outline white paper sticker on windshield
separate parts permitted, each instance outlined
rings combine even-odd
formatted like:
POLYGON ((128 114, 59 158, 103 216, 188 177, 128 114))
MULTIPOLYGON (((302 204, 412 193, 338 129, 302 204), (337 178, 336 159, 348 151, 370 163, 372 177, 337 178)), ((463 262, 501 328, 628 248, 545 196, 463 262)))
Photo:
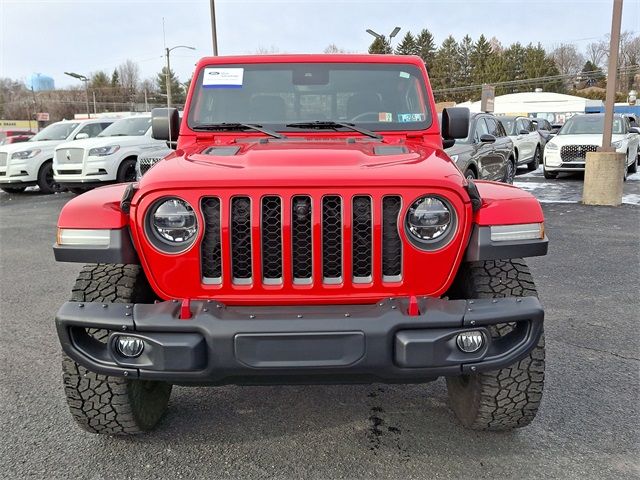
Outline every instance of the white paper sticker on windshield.
POLYGON ((203 88, 242 88, 244 68, 205 68, 202 83, 203 88))

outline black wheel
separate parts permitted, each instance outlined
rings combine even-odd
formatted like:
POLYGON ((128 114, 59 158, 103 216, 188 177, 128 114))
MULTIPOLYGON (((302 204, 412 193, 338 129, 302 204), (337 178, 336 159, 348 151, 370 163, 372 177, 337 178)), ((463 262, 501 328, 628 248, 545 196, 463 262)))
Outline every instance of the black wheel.
MULTIPOLYGON (((543 334, 538 344, 525 358, 507 367, 494 371, 447 378, 449 403, 456 416, 465 427, 476 430, 508 430, 526 426, 535 418, 542 398, 545 366, 545 347, 543 334)), ((511 296, 537 296, 536 288, 528 267, 522 259, 494 260, 465 264, 461 269, 456 280, 454 298, 491 298, 511 296)), ((491 338, 499 338, 508 334, 512 329, 512 324, 502 324, 493 329, 491 338)))
POLYGON ((534 171, 538 169, 540 164, 541 158, 541 150, 539 146, 537 146, 535 151, 533 160, 529 163, 527 165, 527 169, 530 171, 534 171))
POLYGON ((68 190, 72 193, 76 195, 81 195, 81 194, 86 192, 87 190, 86 188, 80 187, 69 187, 68 190))
MULTIPOLYGON (((156 425, 166 410, 173 385, 164 382, 135 380, 98 374, 88 370, 63 354, 62 366, 65 395, 72 415, 78 424, 85 430, 92 433, 115 435, 131 435, 150 430, 156 425)), ((85 266, 79 275, 72 292, 72 301, 90 301, 120 303, 138 302, 143 303, 152 303, 155 298, 141 268, 136 265, 120 265, 98 264, 85 266)), ((100 342, 107 342, 108 334, 107 330, 88 329, 88 333, 100 342)))
POLYGON ((54 181, 54 176, 53 172, 52 161, 46 161, 41 167, 38 174, 37 184, 41 192, 45 194, 50 194, 63 191, 63 187, 61 185, 54 181))
POLYGON ((475 173, 472 169, 467 169, 464 173, 465 178, 468 180, 473 180, 477 178, 477 177, 475 173))
POLYGON ((558 174, 555 172, 550 172, 543 168, 543 172, 545 180, 546 179, 553 179, 557 178, 558 174))
POLYGON ((130 158, 124 160, 119 166, 116 179, 118 183, 132 182, 136 181, 136 160, 130 158))
POLYGON ((1 187, 0 189, 5 192, 8 193, 12 194, 21 193, 25 191, 26 189, 26 187, 1 187))
POLYGON ((511 158, 507 160, 505 175, 503 181, 505 183, 509 184, 513 184, 515 179, 516 169, 515 160, 511 158))

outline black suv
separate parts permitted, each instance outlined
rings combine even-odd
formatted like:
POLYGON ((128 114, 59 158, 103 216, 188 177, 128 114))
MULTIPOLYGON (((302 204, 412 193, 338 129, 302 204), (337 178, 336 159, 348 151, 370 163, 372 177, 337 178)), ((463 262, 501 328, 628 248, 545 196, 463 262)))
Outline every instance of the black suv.
POLYGON ((464 139, 458 139, 453 146, 446 149, 447 152, 467 178, 492 180, 513 183, 516 170, 512 141, 507 135, 501 123, 493 115, 485 113, 472 113, 470 118, 469 135, 464 139))

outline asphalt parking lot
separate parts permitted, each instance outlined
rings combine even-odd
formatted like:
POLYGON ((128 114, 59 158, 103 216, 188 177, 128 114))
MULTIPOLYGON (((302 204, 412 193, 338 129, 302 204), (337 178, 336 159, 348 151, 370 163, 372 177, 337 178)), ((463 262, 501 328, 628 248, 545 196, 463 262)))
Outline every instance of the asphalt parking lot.
POLYGON ((57 214, 71 194, 43 196, 34 191, 18 196, 0 193, 0 357, 3 374, 0 383, 0 478, 272 478, 637 478, 640 474, 640 355, 638 347, 640 260, 640 177, 638 173, 625 184, 625 205, 619 208, 587 207, 578 204, 582 183, 578 177, 546 181, 536 172, 517 177, 517 185, 535 193, 543 202, 551 244, 549 256, 529 260, 546 311, 547 373, 544 402, 532 426, 508 434, 468 432, 459 426, 446 405, 446 389, 442 380, 426 385, 394 386, 385 385, 335 386, 175 388, 167 415, 154 433, 131 439, 96 436, 80 431, 72 422, 62 393, 59 348, 53 322, 55 311, 67 298, 80 265, 54 263, 52 252, 57 214))

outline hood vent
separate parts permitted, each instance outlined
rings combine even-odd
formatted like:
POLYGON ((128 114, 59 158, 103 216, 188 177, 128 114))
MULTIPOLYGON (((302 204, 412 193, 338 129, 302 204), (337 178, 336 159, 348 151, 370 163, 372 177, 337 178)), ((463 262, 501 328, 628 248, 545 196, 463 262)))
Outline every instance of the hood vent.
POLYGON ((375 146, 374 151, 375 155, 382 156, 395 155, 399 155, 409 153, 409 151, 406 146, 400 145, 382 145, 380 146, 375 146))
POLYGON ((212 146, 202 151, 201 154, 207 155, 218 156, 235 156, 239 152, 240 148, 239 146, 212 146))

